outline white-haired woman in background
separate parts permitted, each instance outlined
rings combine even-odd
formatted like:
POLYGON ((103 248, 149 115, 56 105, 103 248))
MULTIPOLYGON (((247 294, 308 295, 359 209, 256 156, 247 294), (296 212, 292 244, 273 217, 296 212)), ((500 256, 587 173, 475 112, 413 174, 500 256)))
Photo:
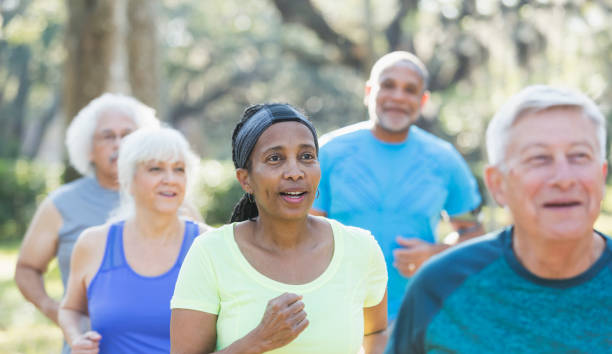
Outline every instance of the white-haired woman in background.
POLYGON ((138 130, 126 138, 119 151, 118 168, 121 199, 121 204, 111 222, 85 230, 75 246, 71 262, 71 273, 65 298, 62 302, 59 314, 59 320, 67 342, 71 345, 72 353, 114 353, 127 352, 169 353, 170 300, 178 273, 184 257, 195 237, 206 230, 207 226, 179 218, 188 184, 198 162, 197 157, 192 153, 186 140, 178 131, 169 128, 138 130), (91 323, 91 331, 86 331, 78 325, 89 316, 91 323))
POLYGON ((49 319, 57 324, 58 301, 49 297, 45 290, 43 275, 52 259, 57 257, 64 287, 68 278, 70 257, 74 243, 81 232, 88 227, 103 224, 119 201, 116 160, 120 141, 123 137, 140 128, 160 126, 154 110, 135 99, 124 95, 106 93, 92 101, 80 111, 70 124, 66 136, 66 144, 71 164, 83 177, 62 186, 47 197, 40 205, 24 237, 16 267, 15 280, 24 297, 31 302, 49 319))

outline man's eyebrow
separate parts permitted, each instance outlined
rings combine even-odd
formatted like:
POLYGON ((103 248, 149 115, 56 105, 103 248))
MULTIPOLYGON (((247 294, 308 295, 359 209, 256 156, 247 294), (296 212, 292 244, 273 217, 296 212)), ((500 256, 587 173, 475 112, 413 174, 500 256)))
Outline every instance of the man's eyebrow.
MULTIPOLYGON (((530 143, 526 146, 519 150, 519 153, 523 153, 528 150, 534 148, 546 148, 550 145, 545 143, 537 142, 533 142, 535 143, 530 143)), ((594 149, 597 147, 592 144, 591 144, 589 140, 580 140, 582 141, 577 141, 570 144, 570 147, 582 146, 586 147, 590 149, 594 149)))

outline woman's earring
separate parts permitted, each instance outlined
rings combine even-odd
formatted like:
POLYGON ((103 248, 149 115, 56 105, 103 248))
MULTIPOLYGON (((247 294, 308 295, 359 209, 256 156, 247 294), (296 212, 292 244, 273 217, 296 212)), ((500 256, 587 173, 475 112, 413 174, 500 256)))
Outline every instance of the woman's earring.
POLYGON ((249 202, 254 203, 255 203, 253 195, 251 193, 247 193, 247 198, 249 202))

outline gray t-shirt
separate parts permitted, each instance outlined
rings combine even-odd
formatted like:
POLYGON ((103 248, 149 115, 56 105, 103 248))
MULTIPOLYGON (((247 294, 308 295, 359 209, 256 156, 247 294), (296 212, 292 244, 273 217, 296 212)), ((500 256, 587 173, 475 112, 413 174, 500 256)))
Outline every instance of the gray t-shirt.
POLYGON ((59 242, 56 256, 57 256, 63 284, 65 290, 69 274, 71 254, 74 244, 81 233, 87 228, 105 223, 110 213, 119 203, 119 194, 117 191, 104 188, 98 183, 97 179, 90 177, 83 177, 74 181, 64 185, 52 193, 50 197, 55 206, 60 213, 63 221, 62 226, 59 232, 59 242))

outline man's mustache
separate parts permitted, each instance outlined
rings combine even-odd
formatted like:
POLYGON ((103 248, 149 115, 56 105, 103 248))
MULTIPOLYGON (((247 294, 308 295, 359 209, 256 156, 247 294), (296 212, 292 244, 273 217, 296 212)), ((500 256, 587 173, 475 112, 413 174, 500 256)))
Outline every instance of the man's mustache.
POLYGON ((109 158, 109 161, 112 163, 116 162, 116 161, 118 157, 118 150, 117 152, 113 152, 109 158))

